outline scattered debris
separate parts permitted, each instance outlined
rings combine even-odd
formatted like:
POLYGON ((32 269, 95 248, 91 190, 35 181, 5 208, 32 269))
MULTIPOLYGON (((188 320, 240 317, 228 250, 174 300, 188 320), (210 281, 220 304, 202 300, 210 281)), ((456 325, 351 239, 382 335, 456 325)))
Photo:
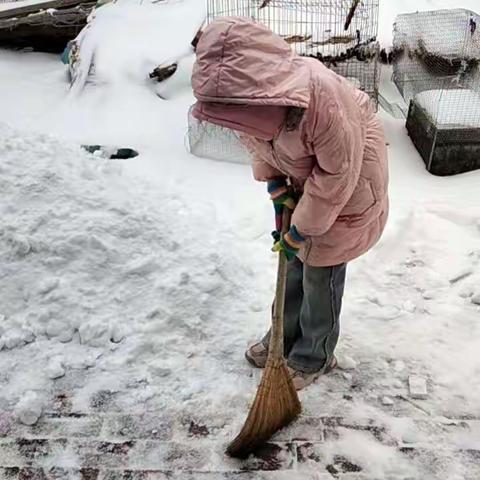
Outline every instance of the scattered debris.
POLYGON ((175 74, 177 70, 178 66, 177 62, 172 64, 165 66, 159 66, 154 69, 149 75, 150 79, 155 79, 159 82, 161 82, 169 78, 175 74))

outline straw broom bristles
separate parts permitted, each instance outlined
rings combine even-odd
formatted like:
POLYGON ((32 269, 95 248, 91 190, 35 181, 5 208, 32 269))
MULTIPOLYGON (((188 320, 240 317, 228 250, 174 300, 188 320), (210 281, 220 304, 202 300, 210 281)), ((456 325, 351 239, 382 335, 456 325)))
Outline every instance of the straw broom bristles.
POLYGON ((228 447, 227 452, 231 457, 245 458, 268 440, 273 434, 293 421, 301 412, 301 406, 298 396, 288 372, 284 358, 268 359, 263 377, 258 389, 255 399, 245 423, 240 433, 228 447))
MULTIPOLYGON (((301 405, 289 374, 283 354, 283 329, 287 260, 284 253, 280 251, 279 256, 276 293, 272 323, 272 330, 268 357, 264 373, 252 406, 245 423, 240 433, 228 447, 226 453, 233 457, 245 458, 269 439, 273 434, 293 421, 301 412, 301 405)), ((285 206, 283 217, 283 231, 289 231, 291 212, 285 206)))

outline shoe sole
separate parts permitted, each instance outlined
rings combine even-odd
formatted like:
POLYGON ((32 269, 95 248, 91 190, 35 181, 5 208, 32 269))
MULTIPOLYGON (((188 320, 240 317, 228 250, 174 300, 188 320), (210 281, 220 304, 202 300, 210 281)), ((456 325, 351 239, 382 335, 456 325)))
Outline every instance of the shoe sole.
POLYGON ((312 385, 317 383, 317 382, 321 377, 330 373, 337 368, 338 364, 338 360, 334 357, 329 366, 327 367, 323 373, 321 373, 312 380, 309 384, 299 388, 294 387, 297 391, 301 391, 312 385))

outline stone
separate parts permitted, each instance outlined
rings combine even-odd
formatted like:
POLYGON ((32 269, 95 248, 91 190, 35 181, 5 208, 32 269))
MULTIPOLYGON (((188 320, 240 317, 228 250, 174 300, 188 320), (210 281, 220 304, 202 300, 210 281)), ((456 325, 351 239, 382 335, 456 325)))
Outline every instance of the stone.
POLYGON ((426 379, 422 377, 417 375, 411 375, 408 380, 409 384, 409 392, 411 397, 415 399, 426 399, 428 395, 426 379))

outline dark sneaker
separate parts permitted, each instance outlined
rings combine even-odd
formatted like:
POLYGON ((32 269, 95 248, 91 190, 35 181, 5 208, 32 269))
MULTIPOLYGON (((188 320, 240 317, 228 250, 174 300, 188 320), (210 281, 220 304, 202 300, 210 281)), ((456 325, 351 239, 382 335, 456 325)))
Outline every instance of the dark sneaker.
POLYGON ((268 349, 264 346, 262 342, 260 342, 250 347, 245 353, 245 356, 248 362, 253 366, 257 368, 264 368, 266 364, 268 355, 268 349))

